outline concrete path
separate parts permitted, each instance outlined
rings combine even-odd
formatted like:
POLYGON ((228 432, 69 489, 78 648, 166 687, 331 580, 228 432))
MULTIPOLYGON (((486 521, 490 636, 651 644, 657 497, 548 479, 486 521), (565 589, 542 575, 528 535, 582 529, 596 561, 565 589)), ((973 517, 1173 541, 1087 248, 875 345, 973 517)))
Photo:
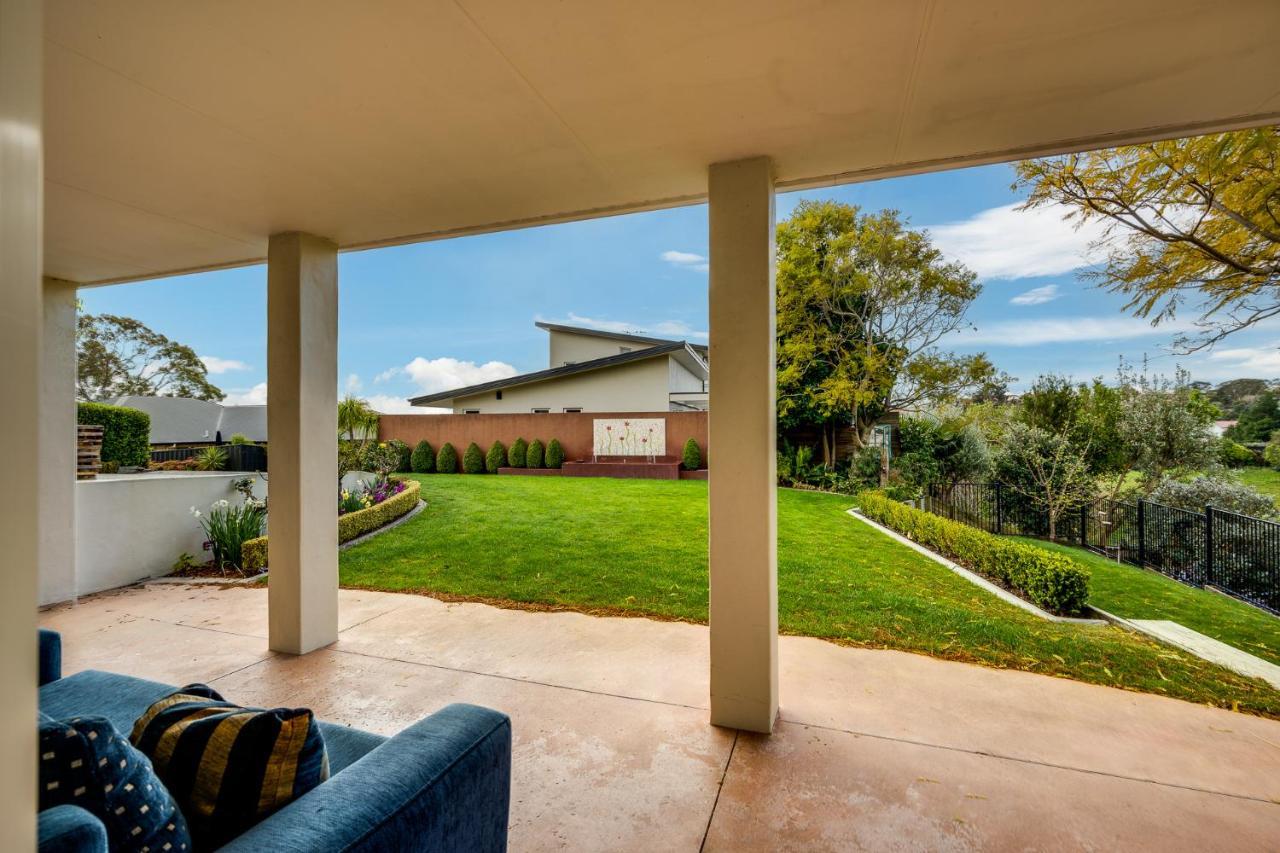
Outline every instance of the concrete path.
POLYGON ((1280 833, 1280 723, 1162 698, 1019 672, 995 670, 899 652, 852 649, 809 638, 780 638, 782 715, 772 738, 743 734, 707 725, 708 636, 705 626, 561 613, 530 613, 402 595, 341 591, 341 639, 331 647, 297 659, 266 650, 266 591, 154 585, 95 597, 42 613, 42 624, 64 632, 66 671, 95 666, 175 683, 211 681, 230 699, 248 704, 308 706, 324 718, 388 734, 452 701, 470 701, 501 708, 512 716, 515 734, 511 850, 1111 850, 1275 850, 1280 833))
POLYGON ((1280 666, 1276 665, 1175 622, 1166 620, 1140 620, 1128 619, 1127 622, 1143 633, 1246 676, 1261 678, 1280 691, 1280 666))

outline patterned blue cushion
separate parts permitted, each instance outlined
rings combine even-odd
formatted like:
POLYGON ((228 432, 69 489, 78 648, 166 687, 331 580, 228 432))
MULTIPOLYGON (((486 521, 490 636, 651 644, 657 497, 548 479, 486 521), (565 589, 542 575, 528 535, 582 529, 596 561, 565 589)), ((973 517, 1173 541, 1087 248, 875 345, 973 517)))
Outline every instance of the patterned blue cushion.
POLYGON ((83 808, 101 820, 106 829, 112 851, 139 851, 143 853, 191 851, 192 843, 184 818, 173 799, 157 777, 148 758, 137 750, 105 718, 84 716, 65 720, 42 720, 39 726, 40 767, 39 772, 41 811, 60 805, 74 805, 83 808))
POLYGON ((159 775, 187 815, 198 850, 219 847, 329 778, 325 740, 309 709, 258 709, 241 707, 226 701, 209 686, 195 683, 157 701, 135 722, 131 742, 151 758, 159 775))

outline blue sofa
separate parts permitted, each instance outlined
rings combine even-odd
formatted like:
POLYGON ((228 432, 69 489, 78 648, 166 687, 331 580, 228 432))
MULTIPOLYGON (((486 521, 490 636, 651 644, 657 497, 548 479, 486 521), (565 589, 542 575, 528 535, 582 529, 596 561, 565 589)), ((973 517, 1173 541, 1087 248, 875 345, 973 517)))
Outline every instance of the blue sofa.
MULTIPOLYGON (((389 738, 321 721, 332 774, 328 780, 220 849, 224 851, 293 851, 309 853, 328 851, 501 851, 506 849, 510 791, 511 730, 508 716, 486 708, 455 703, 389 738)), ((60 637, 55 631, 40 631, 40 711, 56 719, 89 714, 108 718, 120 732, 128 733, 137 717, 153 702, 175 689, 169 685, 90 669, 62 679, 60 637)), ((40 851, 107 851, 104 825, 87 812, 75 806, 58 806, 39 814, 40 851)))

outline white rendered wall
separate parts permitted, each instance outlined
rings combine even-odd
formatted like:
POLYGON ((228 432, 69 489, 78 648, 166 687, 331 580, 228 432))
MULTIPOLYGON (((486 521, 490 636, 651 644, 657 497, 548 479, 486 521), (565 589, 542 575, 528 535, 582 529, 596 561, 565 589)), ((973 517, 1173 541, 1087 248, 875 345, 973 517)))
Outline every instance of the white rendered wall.
MULTIPOLYGON (((192 505, 206 513, 214 502, 223 498, 238 504, 242 500, 232 487, 234 481, 247 476, 255 477, 254 492, 258 499, 267 496, 267 482, 255 475, 236 472, 157 472, 143 475, 108 475, 75 484, 76 534, 75 538, 76 574, 74 595, 82 595, 126 585, 141 580, 168 574, 179 555, 185 551, 204 561, 212 556, 201 549, 206 537, 198 521, 189 513, 192 505)), ((41 600, 44 605, 69 597, 41 600)))
POLYGON ((76 284, 46 277, 43 283, 43 336, 39 418, 41 430, 39 508, 40 515, 39 602, 44 603, 69 599, 75 596, 75 518, 74 514, 76 475, 76 284))

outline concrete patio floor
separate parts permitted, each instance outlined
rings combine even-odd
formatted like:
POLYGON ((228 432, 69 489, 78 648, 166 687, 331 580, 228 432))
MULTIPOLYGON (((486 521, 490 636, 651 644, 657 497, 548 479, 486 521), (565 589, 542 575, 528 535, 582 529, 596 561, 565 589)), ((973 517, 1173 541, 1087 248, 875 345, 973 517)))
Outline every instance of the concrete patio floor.
POLYGON ((204 680, 241 704, 310 706, 320 717, 389 735, 449 702, 468 701, 510 713, 515 737, 510 841, 512 850, 913 850, 1026 849, 1273 850, 1280 846, 1280 723, 1172 700, 1013 671, 1000 671, 892 651, 851 649, 808 638, 781 637, 781 717, 773 737, 739 734, 707 725, 708 639, 705 626, 561 613, 532 613, 404 595, 342 590, 340 641, 300 659, 273 654, 266 647, 266 590, 154 584, 89 597, 41 613, 41 624, 63 632, 65 672, 96 667, 179 684, 204 680))

